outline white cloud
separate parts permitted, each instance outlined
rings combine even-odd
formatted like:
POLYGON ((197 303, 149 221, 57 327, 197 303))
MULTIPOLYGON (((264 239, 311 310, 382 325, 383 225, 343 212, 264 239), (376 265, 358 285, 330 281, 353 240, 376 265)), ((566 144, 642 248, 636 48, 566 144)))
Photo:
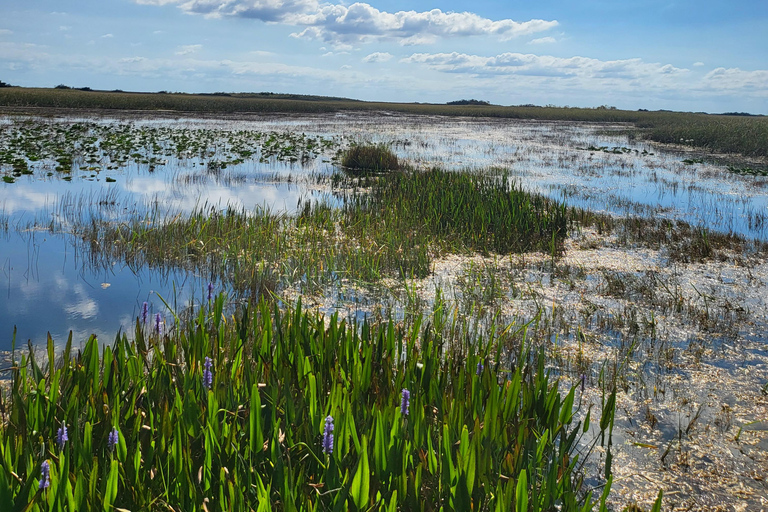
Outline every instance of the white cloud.
POLYGON ((547 36, 549 37, 544 37, 531 40, 528 44, 544 44, 555 43, 558 41, 553 37, 551 37, 547 36))
POLYGON ((739 68, 725 68, 721 67, 715 69, 707 74, 704 78, 704 82, 708 87, 719 90, 742 91, 750 91, 759 96, 768 97, 768 70, 762 70, 746 71, 739 68))
POLYGON ((567 58, 516 53, 505 53, 490 57, 455 53, 415 53, 400 62, 424 65, 434 70, 445 72, 478 75, 523 75, 567 78, 578 77, 586 77, 598 79, 616 79, 629 80, 652 77, 658 77, 678 75, 689 70, 653 63, 646 63, 639 59, 633 59, 606 61, 578 56, 567 58))
POLYGON ((70 26, 61 25, 63 26, 59 26, 59 30, 62 31, 67 31, 71 30, 72 27, 70 26))
POLYGON ((548 30, 558 25, 557 21, 536 19, 520 22, 509 19, 493 20, 468 12, 445 12, 439 9, 421 12, 411 11, 385 12, 361 1, 350 5, 321 3, 316 0, 133 0, 138 3, 149 5, 162 5, 173 4, 186 13, 204 15, 208 17, 238 17, 285 24, 305 28, 291 35, 298 38, 318 39, 335 45, 347 45, 378 41, 396 41, 403 45, 427 44, 435 42, 439 38, 446 38, 491 35, 503 41, 548 30))
POLYGON ((185 45, 179 46, 175 54, 178 55, 188 55, 194 53, 198 51, 202 48, 202 44, 195 44, 191 45, 185 45))
POLYGON ((387 52, 374 52, 363 58, 362 61, 366 63, 372 63, 385 62, 391 59, 393 55, 387 52))
POLYGON ((706 65, 702 62, 698 61, 698 62, 693 63, 693 66, 696 67, 700 67, 706 65))
POLYGON ((8 35, 12 35, 13 33, 13 31, 8 29, 0 29, 0 36, 8 35))
POLYGON ((109 33, 108 33, 101 36, 100 37, 105 39, 109 38, 113 38, 114 36, 113 34, 109 33))

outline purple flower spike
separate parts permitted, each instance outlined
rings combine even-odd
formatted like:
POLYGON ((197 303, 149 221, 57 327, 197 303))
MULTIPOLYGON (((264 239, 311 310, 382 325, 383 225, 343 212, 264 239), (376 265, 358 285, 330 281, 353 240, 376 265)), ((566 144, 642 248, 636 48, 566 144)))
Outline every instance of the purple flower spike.
POLYGON ((119 442, 119 433, 117 429, 113 428, 108 437, 108 445, 110 452, 111 450, 112 452, 119 442))
POLYGON ((39 489, 43 490, 50 486, 50 466, 47 460, 41 464, 41 479, 39 485, 39 489))
POLYGON ((210 281, 207 286, 207 292, 208 290, 207 296, 207 300, 210 301, 212 300, 214 286, 210 281))
POLYGON ((478 362, 476 372, 476 373, 479 377, 483 372, 484 368, 484 365, 481 363, 483 362, 478 362))
POLYGON ((406 416, 409 414, 410 394, 409 389, 403 389, 402 392, 400 410, 402 415, 406 416))
POLYGON ((142 317, 142 324, 146 325, 147 321, 148 313, 148 303, 145 301, 142 306, 142 314, 141 319, 142 317))
POLYGON ((581 392, 583 393, 585 389, 586 380, 586 376, 587 375, 583 374, 581 376, 581 382, 580 384, 581 388, 581 392))
POLYGON ((324 453, 329 455, 333 453, 334 439, 333 433, 334 429, 333 419, 330 415, 326 417, 323 435, 322 447, 323 453, 324 453))
POLYGON ((212 361, 210 357, 206 357, 205 360, 204 365, 203 380, 203 384, 206 389, 210 389, 213 381, 213 375, 211 370, 212 366, 212 361))
POLYGON ((161 334, 162 326, 162 318, 160 313, 157 313, 155 317, 155 331, 158 335, 161 334))
POLYGON ((66 426, 63 421, 61 426, 57 432, 57 442, 61 450, 63 450, 68 439, 68 434, 66 426))

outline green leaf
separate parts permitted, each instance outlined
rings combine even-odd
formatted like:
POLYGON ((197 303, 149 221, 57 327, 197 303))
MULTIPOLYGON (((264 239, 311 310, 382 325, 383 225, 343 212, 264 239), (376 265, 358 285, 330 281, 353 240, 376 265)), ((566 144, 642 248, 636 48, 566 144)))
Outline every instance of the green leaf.
POLYGON ((361 443, 361 449, 359 453, 360 457, 356 472, 353 478, 350 488, 350 495, 358 510, 363 510, 367 506, 369 499, 370 471, 368 462, 367 449, 367 437, 363 435, 361 443))
POLYGON ((104 496, 103 508, 104 512, 110 512, 115 499, 117 495, 118 485, 118 461, 112 459, 109 474, 107 480, 107 485, 104 496))
POLYGON ((652 507, 651 512, 661 512, 662 501, 663 495, 663 489, 660 489, 657 498, 652 507))
POLYGON ((261 423, 261 401, 258 383, 254 383, 251 390, 251 394, 249 420, 249 437, 251 456, 252 458, 262 452, 264 440, 263 437, 263 431, 261 423))
POLYGON ((525 468, 520 473, 517 484, 516 489, 516 512, 526 512, 528 509, 528 495, 527 474, 525 468))

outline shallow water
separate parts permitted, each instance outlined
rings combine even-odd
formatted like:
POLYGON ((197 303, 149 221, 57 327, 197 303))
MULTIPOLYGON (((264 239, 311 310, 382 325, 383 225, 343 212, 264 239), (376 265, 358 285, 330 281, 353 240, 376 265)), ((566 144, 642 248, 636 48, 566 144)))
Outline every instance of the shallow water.
POLYGON ((683 220, 712 229, 768 241, 768 178, 736 175, 717 163, 684 164, 684 156, 626 136, 624 127, 567 123, 404 116, 381 113, 262 117, 242 119, 157 119, 67 118, 39 120, 26 117, 0 117, 0 150, 6 152, 1 174, 15 179, 13 183, 0 182, 0 266, 4 292, 0 300, 0 349, 9 349, 14 325, 17 329, 17 342, 44 343, 48 329, 59 344, 71 329, 78 342, 93 333, 108 343, 119 329, 131 331, 143 301, 151 302, 154 312, 170 315, 158 296, 184 304, 195 297, 201 299, 209 278, 180 271, 171 272, 115 265, 105 269, 83 259, 76 240, 67 234, 73 224, 94 218, 121 221, 141 216, 169 216, 199 208, 294 211, 303 200, 320 199, 335 201, 328 187, 336 151, 356 141, 388 143, 403 160, 418 168, 478 169, 505 168, 527 188, 574 205, 621 215, 659 216, 683 220), (39 160, 25 159, 22 150, 31 144, 39 160), (13 159, 24 158, 26 173, 15 172, 13 159), (71 163, 56 163, 62 151, 73 157, 71 163))

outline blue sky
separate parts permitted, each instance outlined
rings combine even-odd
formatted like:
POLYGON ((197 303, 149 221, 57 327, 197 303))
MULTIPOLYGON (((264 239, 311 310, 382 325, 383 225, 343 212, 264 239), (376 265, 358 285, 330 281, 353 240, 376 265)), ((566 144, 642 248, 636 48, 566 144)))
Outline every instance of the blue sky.
POLYGON ((342 96, 366 100, 440 102, 473 97, 504 105, 533 103, 592 107, 606 104, 629 109, 643 108, 717 112, 740 111, 768 114, 768 1, 591 1, 573 2, 544 0, 537 2, 477 0, 472 3, 413 1, 339 3, 314 0, 112 0, 54 1, 4 0, 0 6, 0 80, 16 85, 50 87, 61 84, 79 87, 144 91, 217 92, 267 91, 342 96))

